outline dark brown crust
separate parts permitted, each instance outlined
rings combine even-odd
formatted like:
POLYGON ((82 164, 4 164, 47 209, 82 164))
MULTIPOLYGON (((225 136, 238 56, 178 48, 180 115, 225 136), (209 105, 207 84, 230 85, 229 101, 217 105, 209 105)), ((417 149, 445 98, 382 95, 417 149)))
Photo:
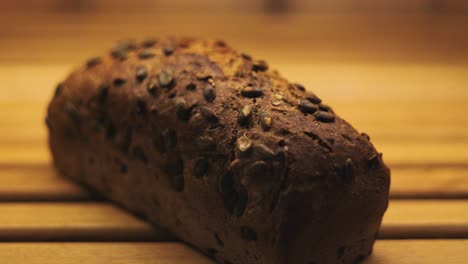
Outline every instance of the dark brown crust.
POLYGON ((47 119, 50 145, 56 167, 66 176, 98 190, 106 196, 129 209, 168 229, 181 239, 195 246, 222 263, 250 264, 263 263, 279 264, 284 263, 308 264, 315 263, 352 263, 370 254, 381 219, 387 207, 390 180, 388 169, 365 135, 359 134, 312 93, 305 91, 301 85, 290 83, 269 68, 265 62, 252 60, 250 56, 239 53, 220 41, 205 41, 181 38, 167 38, 135 43, 121 43, 106 56, 91 59, 60 84, 49 106, 47 119))

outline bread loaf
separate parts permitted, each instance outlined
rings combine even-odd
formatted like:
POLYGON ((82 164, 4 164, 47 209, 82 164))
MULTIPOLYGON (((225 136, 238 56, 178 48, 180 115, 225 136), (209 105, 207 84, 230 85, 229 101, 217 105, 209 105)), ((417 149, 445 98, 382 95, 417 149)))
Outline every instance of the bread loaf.
POLYGON ((63 175, 94 189, 133 212, 169 230, 176 236, 223 264, 300 264, 355 263, 370 254, 383 215, 387 207, 390 180, 389 171, 365 134, 360 134, 314 94, 299 84, 291 83, 269 68, 266 62, 236 51, 221 41, 208 41, 185 38, 147 39, 141 43, 121 42, 106 55, 90 59, 58 85, 49 106, 46 121, 49 131, 49 143, 55 166, 63 175))

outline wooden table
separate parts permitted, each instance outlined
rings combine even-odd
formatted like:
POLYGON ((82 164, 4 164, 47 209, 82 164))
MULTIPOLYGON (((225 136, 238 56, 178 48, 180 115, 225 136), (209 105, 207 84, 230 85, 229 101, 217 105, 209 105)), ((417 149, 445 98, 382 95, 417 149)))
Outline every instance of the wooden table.
POLYGON ((295 16, 278 21, 270 17, 205 15, 186 27, 172 21, 196 19, 194 17, 161 15, 159 22, 151 22, 150 16, 66 17, 58 15, 12 16, 0 16, 0 23, 10 27, 2 29, 0 37, 0 241, 0 263, 169 263, 213 263, 193 249, 166 236, 157 229, 108 202, 93 197, 85 190, 61 178, 52 168, 44 122, 45 107, 55 85, 77 63, 110 45, 113 40, 126 36, 142 37, 150 32, 157 34, 180 32, 207 37, 222 36, 242 49, 262 58, 271 58, 271 65, 292 80, 299 81, 318 94, 360 131, 368 133, 392 170, 391 202, 372 256, 366 260, 365 264, 396 263, 468 263, 468 66, 464 62, 468 56, 466 30, 459 25, 467 20, 463 17, 441 16, 434 19, 406 16, 395 18, 374 17, 369 20, 379 22, 378 26, 366 23, 362 18, 337 16, 295 16), (272 23, 282 30, 287 39, 277 37, 268 26, 272 23), (225 24, 222 30, 215 26, 220 20, 225 24), (433 23, 432 32, 426 26, 433 23))

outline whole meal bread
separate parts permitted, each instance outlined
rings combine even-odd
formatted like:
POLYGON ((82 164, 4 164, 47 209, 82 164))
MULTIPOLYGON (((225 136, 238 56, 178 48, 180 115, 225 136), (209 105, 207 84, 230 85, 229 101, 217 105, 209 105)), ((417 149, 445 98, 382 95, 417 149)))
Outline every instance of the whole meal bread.
POLYGON ((199 249, 221 264, 300 264, 355 263, 370 254, 388 201, 390 178, 389 171, 365 134, 360 134, 314 94, 299 84, 289 82, 265 62, 234 50, 222 41, 210 41, 187 38, 146 39, 140 43, 130 41, 120 43, 106 55, 90 59, 58 85, 49 106, 46 121, 49 131, 49 142, 55 165, 63 175, 92 188, 133 212, 171 231, 174 235, 199 249))

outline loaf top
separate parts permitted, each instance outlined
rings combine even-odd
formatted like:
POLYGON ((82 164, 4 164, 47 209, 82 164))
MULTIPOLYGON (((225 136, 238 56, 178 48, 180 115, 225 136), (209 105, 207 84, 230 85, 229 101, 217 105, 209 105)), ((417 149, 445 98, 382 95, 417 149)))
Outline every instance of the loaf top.
MULTIPOLYGON (((91 120, 96 110, 106 112, 101 119, 131 120, 140 131, 150 130, 155 136, 155 145, 165 145, 163 141, 172 139, 160 135, 174 130, 178 133, 177 140, 189 142, 180 152, 189 158, 201 160, 193 169, 196 174, 203 174, 204 153, 222 157, 228 169, 239 186, 247 187, 252 192, 266 193, 280 182, 282 191, 289 189, 311 190, 323 184, 345 186, 355 181, 355 175, 365 174, 368 170, 383 167, 380 154, 375 151, 366 134, 360 134, 341 118, 316 95, 299 84, 288 82, 262 60, 256 60, 244 53, 239 53, 220 40, 207 41, 190 38, 165 38, 161 39, 147 39, 140 43, 129 41, 118 43, 107 55, 90 59, 57 87, 50 109, 59 103, 70 118, 68 122, 79 122, 91 120), (157 122, 152 122, 154 116, 158 116, 157 122), (105 104, 107 108, 99 110, 105 104)), ((115 120, 108 134, 119 133, 129 125, 115 120)), ((107 120, 93 120, 95 122, 105 124, 107 120)), ((220 190, 228 193, 233 190, 220 190)), ((223 181, 234 181, 230 178, 223 181)))
MULTIPOLYGON (((316 95, 299 84, 289 82, 276 71, 270 69, 266 62, 238 52, 219 40, 210 41, 187 38, 165 38, 160 39, 148 39, 140 43, 129 41, 119 43, 105 56, 90 59, 58 86, 49 109, 59 107, 68 114, 63 123, 69 125, 68 133, 83 136, 86 122, 105 127, 108 139, 118 141, 117 146, 127 152, 132 136, 145 133, 154 135, 154 146, 161 152, 168 152, 175 145, 178 158, 168 159, 165 165, 169 174, 176 174, 191 167, 190 171, 197 177, 202 177, 206 172, 207 164, 214 163, 225 171, 216 184, 230 213, 241 216, 246 209, 247 200, 256 199, 261 210, 274 210, 280 195, 291 191, 324 193, 327 187, 332 192, 351 191, 348 186, 376 185, 366 178, 370 170, 386 168, 379 155, 370 143, 367 135, 359 133, 340 117, 316 95), (192 160, 189 166, 180 160, 192 160)), ((148 154, 141 149, 133 150, 133 154, 148 163, 148 154)), ((171 186, 177 191, 183 191, 183 179, 177 178, 171 186)), ((380 183, 382 192, 388 189, 387 182, 380 183)), ((326 196, 317 197, 317 203, 326 196)))

